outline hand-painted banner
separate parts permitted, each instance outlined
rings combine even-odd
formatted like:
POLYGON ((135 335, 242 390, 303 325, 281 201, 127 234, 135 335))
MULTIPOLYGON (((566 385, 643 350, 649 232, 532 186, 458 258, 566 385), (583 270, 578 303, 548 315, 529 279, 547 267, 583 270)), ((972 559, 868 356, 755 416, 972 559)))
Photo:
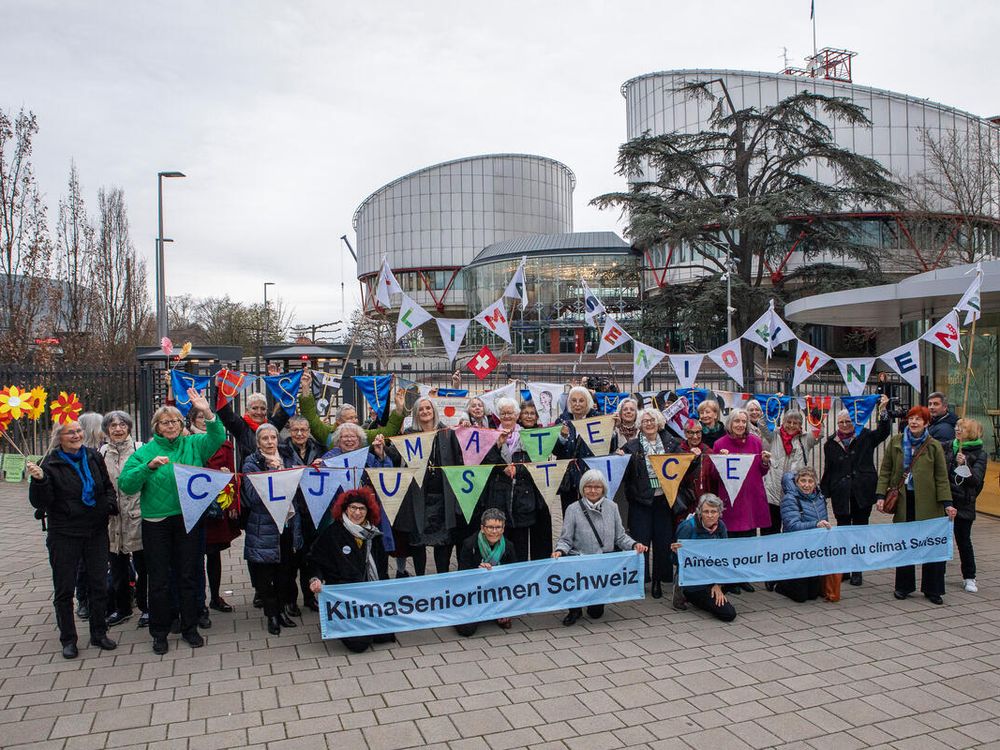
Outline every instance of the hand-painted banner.
POLYGON ((391 294, 403 294, 402 288, 398 283, 385 257, 382 264, 376 286, 375 295, 377 300, 384 308, 388 309, 392 307, 391 300, 391 294))
POLYGON ((796 389, 802 382, 811 376, 832 359, 826 354, 817 348, 797 339, 797 347, 795 356, 792 389, 796 389))
POLYGON ((961 346, 960 341, 960 325, 959 316, 957 310, 953 310, 930 328, 921 338, 946 351, 953 354, 958 363, 961 346))
POLYGON ((497 400, 501 398, 510 398, 518 403, 519 397, 517 383, 509 383, 508 385, 483 393, 478 396, 483 402, 489 412, 499 417, 495 404, 497 400))
POLYGON ((728 495, 730 506, 734 505, 737 497, 747 477, 757 455, 753 454, 711 454, 710 457, 722 481, 728 495))
POLYGON ((281 373, 270 376, 264 376, 263 379, 270 393, 280 404, 287 415, 291 416, 295 414, 297 406, 297 399, 300 389, 303 370, 299 370, 291 373, 281 373))
POLYGON ((346 453, 335 454, 331 451, 321 457, 324 465, 335 470, 334 475, 336 482, 346 489, 356 488, 360 485, 361 472, 365 467, 370 448, 366 447, 346 453))
POLYGON ((562 526, 562 509, 561 500, 558 495, 558 490, 572 460, 561 460, 547 461, 524 465, 529 472, 535 485, 549 510, 554 534, 558 534, 562 526))
POLYGON ((735 381, 740 388, 744 388, 743 373, 743 365, 740 339, 735 339, 715 349, 707 354, 729 377, 735 381))
POLYGON ((485 328, 498 336, 509 344, 511 343, 508 316, 502 297, 494 303, 486 308, 473 319, 485 328))
POLYGON ((476 569, 401 579, 323 587, 319 597, 323 639, 351 637, 441 627, 576 607, 644 599, 644 557, 633 552, 573 556, 496 566, 490 570, 476 569))
POLYGON ((682 438, 684 437, 684 426, 686 422, 690 417, 691 412, 689 406, 689 402, 687 396, 680 396, 677 400, 667 406, 663 409, 662 413, 666 421, 667 426, 682 438))
POLYGON ((380 468, 368 467, 366 471, 385 512, 390 524, 394 522, 400 506, 409 488, 416 476, 418 470, 414 468, 380 468))
POLYGON ((435 405, 440 423, 446 427, 457 427, 461 421, 468 421, 467 407, 468 399, 463 397, 436 397, 429 397, 433 404, 435 405))
POLYGON ((852 571, 869 571, 953 559, 953 524, 944 517, 930 520, 904 523, 847 526, 785 533, 759 537, 716 540, 683 540, 678 551, 679 584, 683 586, 711 585, 738 582, 800 578, 852 571))
POLYGON ((437 431, 428 431, 424 432, 404 434, 388 438, 408 467, 416 468, 415 480, 422 486, 427 465, 433 448, 433 442, 437 435, 437 431))
POLYGON ((863 394, 867 382, 873 370, 876 358, 839 358, 835 360, 850 396, 859 396, 863 394))
POLYGON ((399 314, 397 320, 395 331, 395 339, 398 341, 409 333, 418 328, 424 323, 434 318, 433 316, 414 300, 404 293, 402 293, 399 314))
POLYGON ((605 324, 601 335, 600 342, 596 357, 599 358, 614 350, 626 342, 633 339, 616 321, 610 314, 605 316, 605 324))
POLYGON ((676 354, 670 354, 669 359, 670 363, 678 379, 681 388, 692 388, 702 365, 705 355, 701 354, 680 355, 676 354))
POLYGON ((871 394, 864 396, 842 396, 841 401, 844 407, 849 413, 855 425, 855 435, 860 434, 861 429, 867 425, 872 413, 882 397, 878 394, 871 394))
MULTIPOLYGON (((180 464, 172 465, 186 532, 190 533, 210 505, 233 478, 233 473, 180 464)), ((169 465, 163 470, 169 470, 169 465)))
POLYGON ((436 322, 449 362, 454 362, 465 336, 472 319, 453 319, 437 318, 436 322))
POLYGON ((658 480, 670 507, 674 506, 679 488, 688 468, 696 456, 691 453, 682 453, 680 454, 655 454, 648 457, 654 469, 658 480))
POLYGON ((481 464, 483 459, 496 444, 501 434, 499 430, 467 426, 459 426, 454 431, 462 452, 464 465, 476 465, 481 464))
POLYGON ((617 412, 617 409, 622 400, 626 399, 631 397, 629 393, 623 392, 596 392, 594 396, 597 407, 600 412, 604 414, 613 414, 617 412))
POLYGON ((495 465, 485 465, 446 467, 441 467, 458 501, 466 522, 471 522, 473 512, 484 489, 488 479, 495 465))
POLYGON ((223 368, 214 375, 215 379, 217 395, 215 408, 219 409, 231 402, 234 397, 242 392, 257 380, 257 376, 234 370, 223 368))
POLYGON ((302 492, 314 526, 318 528, 334 497, 342 486, 335 475, 342 473, 328 468, 306 467, 300 479, 299 487, 302 492))
POLYGON ((290 469, 285 469, 273 471, 248 473, 244 474, 244 480, 249 481, 254 488, 278 528, 279 532, 284 529, 290 508, 304 471, 305 467, 290 469))
POLYGON ((585 458, 584 461, 588 468, 600 471, 605 477, 608 483, 608 498, 615 498, 627 468, 631 459, 631 455, 627 454, 622 456, 614 455, 609 455, 598 457, 585 458))
POLYGON ((571 420, 577 435, 590 449, 597 456, 606 456, 611 450, 611 439, 615 424, 613 414, 576 420, 571 420))
POLYGON ((921 389, 920 377, 921 372, 919 339, 904 344, 880 356, 885 363, 905 380, 919 393, 921 389))
POLYGON ((174 368, 170 372, 171 389, 174 397, 174 404, 183 416, 187 416, 191 408, 191 402, 187 392, 188 388, 193 388, 200 393, 207 392, 206 390, 212 382, 212 376, 202 375, 194 375, 174 368))
POLYGON ((543 426, 553 425, 561 414, 562 408, 559 398, 564 394, 565 388, 562 383, 530 382, 526 385, 531 395, 531 400, 539 415, 539 424, 543 426))
POLYGON ((584 308, 584 316, 588 326, 596 328, 595 317, 599 314, 606 312, 606 308, 602 302, 592 291, 586 281, 581 279, 581 284, 583 292, 584 308))
POLYGON ((733 408, 746 408, 747 403, 753 398, 752 394, 735 391, 730 391, 716 390, 715 392, 717 401, 719 402, 722 413, 727 415, 733 408))
POLYGON ((556 426, 525 430, 520 431, 520 441, 523 448, 528 454, 532 461, 537 463, 547 461, 552 454, 561 432, 561 426, 556 426))
POLYGON ((666 355, 666 353, 633 339, 633 351, 632 355, 633 363, 633 384, 638 385, 646 376, 649 372, 661 362, 666 355))

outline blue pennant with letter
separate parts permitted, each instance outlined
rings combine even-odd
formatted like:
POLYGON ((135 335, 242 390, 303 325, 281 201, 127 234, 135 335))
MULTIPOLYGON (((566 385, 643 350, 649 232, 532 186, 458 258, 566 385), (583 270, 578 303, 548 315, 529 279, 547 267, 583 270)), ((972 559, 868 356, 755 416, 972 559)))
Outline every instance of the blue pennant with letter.
POLYGON ((851 418, 855 425, 855 435, 859 434, 862 429, 868 422, 873 412, 881 397, 879 394, 872 394, 861 396, 841 396, 841 400, 845 409, 849 412, 851 418))
POLYGON ((300 388, 303 371, 299 370, 292 373, 281 373, 277 375, 267 376, 263 378, 271 394, 280 404, 289 417, 295 414, 297 402, 297 398, 300 388))
POLYGON ((782 415, 788 408, 792 397, 785 395, 781 396, 774 394, 754 394, 753 398, 759 402, 762 408, 766 422, 771 430, 776 430, 780 421, 782 415))
POLYGON ((213 379, 213 376, 195 375, 174 369, 170 373, 171 384, 176 408, 180 411, 183 416, 187 416, 191 408, 191 403, 187 393, 188 388, 193 388, 200 392, 206 392, 213 379))
POLYGON ((369 405, 373 409, 380 419, 387 413, 388 409, 391 386, 393 375, 362 376, 355 376, 354 381, 369 405))
POLYGON ((702 401, 706 400, 709 394, 708 389, 694 388, 678 388, 675 392, 678 397, 687 397, 689 408, 689 413, 697 415, 698 407, 702 401))
POLYGON ((611 414, 615 413, 620 402, 624 399, 630 397, 630 394, 618 392, 596 392, 595 396, 598 409, 604 414, 611 414))

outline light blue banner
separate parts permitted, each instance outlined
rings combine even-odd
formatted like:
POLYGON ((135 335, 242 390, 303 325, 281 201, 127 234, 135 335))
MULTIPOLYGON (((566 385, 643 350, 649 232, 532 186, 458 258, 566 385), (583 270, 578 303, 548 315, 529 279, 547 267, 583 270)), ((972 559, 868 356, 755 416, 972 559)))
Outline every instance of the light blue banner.
POLYGON ((617 553, 562 557, 494 567, 490 570, 478 569, 394 580, 323 587, 319 597, 322 635, 325 639, 433 628, 590 605, 644 599, 644 556, 631 552, 617 553))
POLYGON ((682 540, 677 555, 680 586, 693 586, 736 582, 778 580, 809 577, 833 573, 876 570, 908 565, 951 560, 953 553, 953 523, 943 518, 917 522, 838 527, 777 534, 763 537, 714 540, 682 540))

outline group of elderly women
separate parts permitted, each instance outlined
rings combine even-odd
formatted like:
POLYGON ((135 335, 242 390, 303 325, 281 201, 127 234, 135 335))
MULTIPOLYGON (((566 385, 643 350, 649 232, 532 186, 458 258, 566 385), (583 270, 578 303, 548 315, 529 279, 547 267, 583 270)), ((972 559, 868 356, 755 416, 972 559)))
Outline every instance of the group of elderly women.
MULTIPOLYGON (((788 411, 772 432, 757 402, 731 411, 724 423, 716 400, 701 401, 697 418, 684 422, 682 439, 667 430, 663 413, 624 397, 618 406, 610 451, 630 458, 617 497, 611 497, 603 472, 585 469, 592 450, 574 429, 574 420, 598 415, 590 390, 575 386, 568 391, 553 458, 574 459, 559 489, 564 521, 554 545, 551 513, 524 465, 530 461, 520 433, 540 425, 535 405, 500 397, 491 416, 479 398, 469 400, 469 424, 499 430, 499 438, 482 462, 496 465, 468 523, 440 467, 463 463, 455 431, 443 427, 431 398, 416 399, 404 430, 405 394, 400 390, 384 427, 364 430, 353 407, 342 406, 332 426, 319 418, 306 371, 297 416, 269 415, 264 396, 252 395, 243 417, 226 405, 215 415, 202 395, 191 389, 188 423, 174 406, 163 406, 152 415, 153 440, 143 446, 132 438, 132 418, 116 411, 103 418, 104 446, 89 448, 80 422, 55 427, 49 450, 40 464, 28 463, 30 504, 46 515, 57 624, 65 658, 79 654, 72 602, 78 578, 89 587, 90 643, 100 649, 115 649, 107 628, 132 616, 132 579, 142 627, 148 625, 155 654, 166 654, 171 630, 195 649, 205 643, 198 629, 210 626, 205 605, 226 613, 234 608, 220 596, 221 552, 245 529, 244 558, 270 635, 297 625, 299 589, 305 606, 317 610, 316 595, 323 584, 388 579, 390 557, 395 557, 395 577, 427 573, 427 547, 432 548, 435 572, 448 572, 455 549, 460 569, 627 548, 646 555, 651 597, 661 598, 663 583, 672 583, 676 549, 687 539, 741 537, 828 527, 827 500, 839 525, 864 524, 892 487, 901 488, 894 521, 920 520, 946 514, 963 525, 956 531, 967 590, 975 590, 975 569, 970 530, 987 465, 978 423, 960 419, 954 444, 942 447, 926 430, 931 417, 924 406, 911 408, 904 431, 890 439, 879 472, 875 472, 874 449, 890 435, 890 420, 883 401, 877 429, 858 429, 846 411, 837 415, 837 430, 824 443, 825 469, 821 480, 809 463, 818 435, 806 431, 802 412, 788 411), (250 473, 307 466, 369 445, 368 467, 401 466, 405 461, 387 438, 401 433, 435 433, 422 483, 412 483, 391 525, 370 486, 339 492, 316 526, 299 489, 282 524, 277 525, 250 481, 227 487, 232 503, 220 501, 191 532, 186 531, 171 464, 183 464, 250 473), (694 454, 673 504, 664 497, 650 456, 680 452, 694 454), (755 457, 737 497, 730 497, 709 457, 713 454, 746 454, 755 457)), ((728 595, 754 590, 750 582, 737 585, 674 587, 673 607, 695 606, 726 622, 737 616, 728 595)), ((944 562, 923 567, 921 592, 940 605, 944 591, 944 562)), ((794 580, 767 586, 799 602, 817 596, 817 580, 794 580)), ((915 570, 898 568, 894 595, 902 600, 915 590, 915 570)), ((348 649, 365 650, 373 639, 344 639, 348 649)), ((583 613, 573 608, 562 621, 571 626, 583 613)), ((588 607, 588 617, 601 617, 604 607, 588 607)), ((849 573, 851 584, 862 585, 861 572, 849 573)), ((468 636, 479 624, 458 628, 468 636)))

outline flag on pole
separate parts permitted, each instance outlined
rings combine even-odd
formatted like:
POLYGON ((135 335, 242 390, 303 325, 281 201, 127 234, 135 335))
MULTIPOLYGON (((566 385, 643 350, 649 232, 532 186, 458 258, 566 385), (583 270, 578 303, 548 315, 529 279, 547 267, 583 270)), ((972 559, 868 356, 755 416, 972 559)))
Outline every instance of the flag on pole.
POLYGON ((519 299, 522 305, 522 309, 526 308, 528 303, 524 269, 526 261, 526 256, 522 256, 521 260, 512 278, 504 292, 503 297, 506 298, 519 299))
POLYGON ((974 279, 956 306, 957 311, 966 313, 964 325, 969 325, 981 317, 981 293, 980 293, 983 274, 981 262, 976 266, 974 279))
POLYGON ((391 308, 391 294, 404 294, 394 275, 388 263, 387 258, 384 257, 377 282, 375 293, 376 299, 383 308, 391 308))
POLYGON ((603 313, 607 310, 601 301, 591 290, 586 281, 581 279, 584 302, 584 315, 587 325, 591 327, 597 327, 595 320, 596 315, 603 313))
POLYGON ((921 338, 942 349, 953 354, 957 363, 959 361, 960 345, 960 324, 958 310, 954 309, 928 330, 921 338))
POLYGON ((604 328, 601 335, 601 339, 598 351, 595 357, 599 358, 612 351, 628 341, 633 339, 614 319, 609 313, 605 319, 604 328))

